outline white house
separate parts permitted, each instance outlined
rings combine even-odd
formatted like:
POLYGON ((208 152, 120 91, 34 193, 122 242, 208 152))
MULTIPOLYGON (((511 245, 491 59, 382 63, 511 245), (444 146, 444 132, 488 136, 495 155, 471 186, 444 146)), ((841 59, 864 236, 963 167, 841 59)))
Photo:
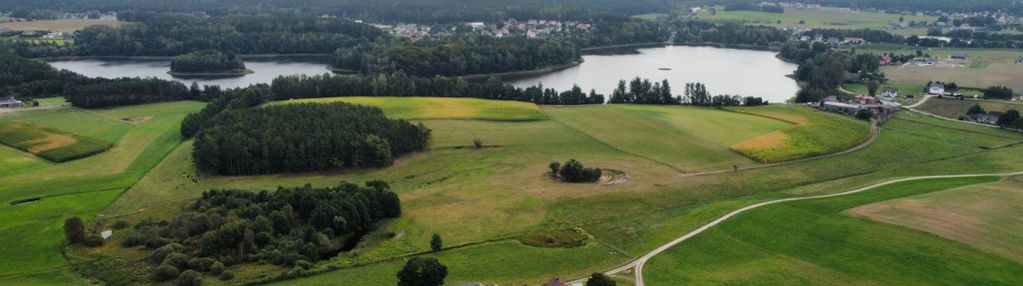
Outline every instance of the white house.
POLYGON ((22 102, 18 100, 17 100, 13 97, 0 97, 0 108, 15 108, 20 107, 22 106, 22 102))
POLYGON ((890 87, 886 87, 881 91, 880 96, 885 98, 892 99, 896 98, 898 95, 898 90, 894 88, 889 86, 890 87))
POLYGON ((931 94, 940 95, 944 94, 945 90, 945 87, 943 83, 931 83, 928 87, 928 93, 931 94))

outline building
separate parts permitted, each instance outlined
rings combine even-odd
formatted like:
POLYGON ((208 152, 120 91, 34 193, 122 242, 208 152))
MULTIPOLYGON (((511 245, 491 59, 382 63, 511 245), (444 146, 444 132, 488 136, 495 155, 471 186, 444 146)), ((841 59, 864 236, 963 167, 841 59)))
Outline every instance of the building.
POLYGON ((898 90, 892 87, 888 86, 883 89, 879 95, 884 98, 893 99, 897 98, 898 94, 898 90))
POLYGON ((1023 64, 1023 56, 1019 56, 1017 59, 1016 63, 1019 64, 1023 64))
POLYGON ((986 114, 981 114, 975 115, 975 121, 979 123, 989 124, 993 125, 997 124, 997 121, 999 117, 999 115, 992 114, 995 112, 992 113, 986 114))
POLYGON ((17 108, 22 106, 22 102, 18 100, 17 100, 13 97, 0 97, 0 108, 17 108))
POLYGON ((844 44, 857 45, 863 44, 867 42, 862 38, 858 37, 846 37, 843 42, 844 44))
POLYGON ((928 93, 930 94, 939 95, 943 95, 945 91, 945 87, 943 83, 937 82, 933 82, 935 83, 931 83, 928 87, 928 93))
POLYGON ((967 54, 964 52, 954 52, 950 54, 949 58, 955 60, 966 60, 967 58, 967 54))
POLYGON ((819 105, 819 109, 826 111, 833 112, 855 116, 860 110, 870 110, 875 118, 885 118, 893 114, 901 109, 901 105, 896 103, 880 102, 876 98, 863 96, 859 96, 852 102, 844 102, 840 101, 834 96, 829 96, 819 105))

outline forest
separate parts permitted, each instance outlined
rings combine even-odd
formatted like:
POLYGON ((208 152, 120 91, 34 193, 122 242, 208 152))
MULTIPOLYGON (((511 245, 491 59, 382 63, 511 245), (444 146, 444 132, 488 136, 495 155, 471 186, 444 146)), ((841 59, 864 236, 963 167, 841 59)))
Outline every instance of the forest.
POLYGON ((211 73, 234 72, 244 71, 246 68, 241 58, 230 52, 223 52, 211 50, 193 52, 175 57, 171 62, 170 69, 172 73, 211 73))
POLYGON ((412 152, 426 150, 431 131, 421 124, 416 125, 404 120, 393 120, 386 118, 380 108, 340 103, 327 104, 285 104, 256 108, 231 109, 216 115, 209 124, 196 134, 192 156, 196 169, 202 173, 225 175, 244 175, 318 171, 345 168, 372 167, 383 167, 391 165, 396 157, 412 152))
POLYGON ((829 95, 836 94, 839 84, 850 81, 859 83, 873 81, 886 82, 885 74, 879 71, 880 65, 878 61, 879 56, 874 54, 856 54, 849 52, 837 52, 831 53, 827 52, 828 46, 821 43, 816 43, 812 45, 802 42, 792 42, 787 44, 781 49, 780 56, 799 64, 794 75, 797 80, 804 83, 797 94, 795 101, 800 103, 811 102, 819 102, 829 95))
POLYGON ((399 198, 384 181, 367 181, 364 187, 344 181, 336 187, 314 188, 308 184, 303 187, 288 188, 280 187, 276 191, 224 190, 210 190, 188 205, 185 211, 170 221, 145 219, 129 230, 121 245, 125 247, 143 246, 154 251, 149 262, 153 265, 149 276, 155 282, 177 280, 178 285, 199 285, 190 283, 203 273, 213 276, 217 275, 226 280, 234 276, 224 269, 236 264, 259 261, 279 265, 300 267, 298 271, 307 269, 314 263, 348 249, 381 220, 399 217, 402 212, 399 198))
POLYGON ((153 78, 122 78, 116 79, 94 78, 87 80, 80 84, 71 84, 66 87, 63 95, 72 106, 83 108, 97 108, 183 100, 188 96, 188 88, 181 83, 153 78))
POLYGON ((70 72, 57 70, 44 62, 22 58, 0 45, 0 96, 11 96, 23 99, 58 96, 64 93, 65 84, 84 81, 86 77, 70 72))

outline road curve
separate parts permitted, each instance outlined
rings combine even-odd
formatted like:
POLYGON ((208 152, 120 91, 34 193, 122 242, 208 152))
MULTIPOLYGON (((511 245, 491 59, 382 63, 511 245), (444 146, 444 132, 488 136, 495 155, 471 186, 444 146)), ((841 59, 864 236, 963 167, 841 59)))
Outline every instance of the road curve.
MULTIPOLYGON (((997 176, 1002 177, 1023 175, 1023 171, 1013 173, 989 174, 938 175, 909 177, 887 181, 848 191, 838 193, 772 200, 754 204, 738 209, 727 214, 655 249, 641 257, 631 262, 616 268, 603 272, 608 275, 614 275, 630 269, 635 269, 635 286, 645 286, 644 282, 642 272, 646 262, 655 256, 717 225, 726 220, 739 214, 750 210, 769 205, 793 201, 827 198, 842 196, 859 193, 880 187, 897 183, 919 180, 953 178, 983 177, 990 176, 997 176)), ((571 282, 585 282, 585 278, 571 282)))

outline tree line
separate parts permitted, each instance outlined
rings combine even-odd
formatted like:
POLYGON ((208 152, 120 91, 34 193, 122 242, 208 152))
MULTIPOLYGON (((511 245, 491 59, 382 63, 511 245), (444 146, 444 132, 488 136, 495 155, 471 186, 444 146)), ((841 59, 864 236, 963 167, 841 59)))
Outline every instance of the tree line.
POLYGON ((382 167, 392 165, 395 157, 412 152, 426 150, 431 131, 421 124, 416 125, 404 120, 387 119, 379 108, 341 103, 326 104, 286 104, 257 108, 230 109, 218 114, 196 134, 192 156, 196 169, 203 173, 227 175, 241 175, 320 171, 332 169, 362 167, 382 167))
POLYGON ((170 67, 171 72, 180 73, 236 72, 245 70, 246 68, 241 58, 230 52, 223 52, 211 50, 193 52, 175 57, 171 62, 170 67))
POLYGON ((177 279, 178 285, 188 285, 203 274, 219 275, 226 280, 232 278, 224 276, 226 267, 242 263, 259 261, 284 266, 295 266, 294 271, 304 271, 318 261, 329 258, 352 247, 381 220, 399 217, 402 212, 399 198, 384 181, 368 181, 363 187, 346 181, 335 187, 315 188, 309 186, 290 188, 279 187, 276 191, 222 190, 210 190, 188 205, 185 212, 170 220, 145 219, 136 224, 127 234, 121 244, 125 247, 143 246, 154 250, 151 261, 157 265, 148 274, 155 283, 177 279))
POLYGON ((683 95, 673 95, 669 82, 665 79, 658 83, 636 77, 627 83, 621 79, 611 95, 609 103, 614 104, 644 104, 667 105, 687 105, 717 107, 722 106, 747 106, 768 105, 768 102, 759 97, 731 95, 711 95, 703 83, 687 83, 684 89, 683 95))
POLYGON ((837 94, 839 84, 849 81, 859 83, 873 81, 882 82, 886 81, 885 75, 879 71, 879 56, 872 54, 856 54, 851 52, 829 51, 827 44, 819 43, 810 44, 803 42, 791 42, 784 45, 779 55, 799 64, 795 73, 795 78, 804 83, 796 96, 795 101, 800 103, 809 102, 819 102, 829 95, 837 94))

